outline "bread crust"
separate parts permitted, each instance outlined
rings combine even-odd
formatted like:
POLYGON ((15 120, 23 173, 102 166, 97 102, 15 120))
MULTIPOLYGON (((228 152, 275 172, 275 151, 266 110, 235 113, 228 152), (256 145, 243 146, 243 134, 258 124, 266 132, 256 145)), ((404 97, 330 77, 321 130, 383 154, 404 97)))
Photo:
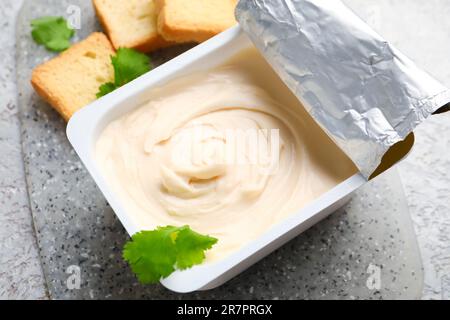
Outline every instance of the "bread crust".
MULTIPOLYGON (((58 87, 55 83, 55 79, 63 74, 66 66, 84 55, 89 54, 96 56, 100 52, 104 55, 105 64, 108 58, 108 64, 111 55, 115 53, 114 49, 109 40, 103 33, 96 32, 92 34, 84 40, 76 44, 56 57, 38 66, 32 71, 31 84, 38 95, 51 105, 67 122, 74 113, 84 106, 82 105, 77 105, 73 102, 77 99, 70 99, 64 91, 64 88, 71 84, 60 83, 58 87)), ((104 82, 113 80, 113 73, 111 69, 111 77, 104 82)), ((80 77, 84 77, 87 75, 81 73, 83 70, 80 71, 80 77)))
MULTIPOLYGON (((205 11, 197 13, 195 12, 189 17, 181 17, 180 11, 183 11, 183 8, 179 8, 179 4, 173 3, 177 0, 155 0, 155 6, 158 17, 157 25, 158 31, 165 40, 179 43, 194 42, 203 42, 232 26, 237 21, 229 18, 225 21, 217 22, 217 10, 215 8, 209 15, 208 9, 203 7, 205 11), (198 22, 199 15, 207 16, 208 18, 202 23, 198 22)), ((230 8, 236 5, 237 0, 222 0, 225 2, 230 1, 227 5, 230 8)), ((226 15, 232 18, 233 14, 233 11, 228 12, 226 11, 227 7, 225 7, 226 15)), ((199 0, 190 0, 194 2, 199 0)))
POLYGON ((172 45, 174 44, 166 40, 160 35, 157 32, 150 34, 135 41, 121 41, 113 29, 113 24, 117 22, 112 19, 108 17, 106 10, 103 10, 101 4, 101 0, 93 0, 93 5, 97 16, 103 28, 110 39, 113 45, 116 50, 121 47, 132 48, 141 52, 146 53, 162 48, 172 45))

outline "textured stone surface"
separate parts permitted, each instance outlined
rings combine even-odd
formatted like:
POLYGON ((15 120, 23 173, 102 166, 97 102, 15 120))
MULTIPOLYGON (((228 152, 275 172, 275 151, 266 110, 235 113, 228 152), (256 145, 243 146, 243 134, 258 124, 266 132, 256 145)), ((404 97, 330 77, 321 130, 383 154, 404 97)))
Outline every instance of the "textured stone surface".
MULTIPOLYGON (((442 115, 435 116, 417 129, 415 148, 409 157, 398 166, 404 184, 410 211, 413 219, 424 264, 425 282, 423 299, 450 299, 450 153, 450 113, 442 115)), ((450 87, 450 6, 449 0, 346 0, 366 21, 419 65, 445 84, 450 87)))
POLYGON ((43 275, 38 256, 38 252, 31 220, 26 187, 23 175, 23 167, 20 143, 20 137, 17 102, 17 93, 15 81, 14 45, 15 19, 22 1, 0 1, 0 24, 1 28, 0 39, 0 144, 0 290, 0 299, 39 299, 46 298, 43 275))
MULTIPOLYGON (((19 21, 18 60, 23 143, 25 164, 34 220, 44 268, 51 298, 219 298, 419 298, 422 286, 421 265, 399 179, 395 170, 381 177, 358 192, 349 205, 220 288, 211 291, 186 295, 173 294, 159 286, 142 287, 138 285, 120 257, 120 249, 128 237, 79 161, 66 139, 64 132, 65 125, 54 112, 33 93, 29 85, 29 78, 32 67, 51 56, 29 40, 29 19, 47 14, 64 14, 69 4, 79 5, 82 9, 82 29, 77 32, 80 39, 97 27, 88 1, 29 1, 19 21), (70 291, 66 284, 67 276, 66 271, 73 264, 81 269, 81 289, 70 291), (380 275, 380 286, 370 286, 370 280, 376 280, 378 270, 380 275)), ((170 56, 177 52, 162 53, 170 56)))
MULTIPOLYGON (((2 31, 1 37, 0 60, 0 146, 2 151, 0 158, 0 298, 37 298, 44 297, 44 288, 33 242, 21 162, 15 99, 15 86, 13 80, 13 70, 14 18, 22 0, 2 0, 0 4, 0 11, 2 31)), ((450 159, 448 130, 450 114, 434 118, 419 128, 416 132, 417 139, 416 146, 410 157, 398 166, 405 185, 408 201, 424 262, 425 280, 424 298, 443 298, 450 299, 450 251, 449 247, 450 221, 448 205, 449 201, 450 178, 448 172, 450 159)), ((450 3, 446 0, 344 0, 377 30, 394 43, 403 51, 450 87, 450 61, 448 57, 450 53, 450 22, 448 18, 450 11, 450 3)), ((228 288, 234 296, 255 297, 259 294, 250 282, 241 286, 232 284, 237 280, 233 280, 228 288)), ((90 252, 84 245, 78 255, 85 257, 81 265, 97 260, 90 256, 90 252)), ((84 290, 77 296, 101 297, 98 290, 84 290)), ((276 253, 268 259, 268 264, 283 260, 283 254, 276 253)), ((309 232, 326 232, 320 224, 309 232)), ((303 268, 304 264, 288 266, 288 270, 303 268)), ((158 294, 162 289, 156 288, 152 294, 158 294)), ((278 264, 274 268, 275 272, 280 272, 278 264)), ((258 276, 258 272, 254 272, 251 280, 258 276)), ((68 276, 61 272, 61 280, 68 276)), ((56 217, 62 213, 54 211, 56 217)), ((292 271, 288 271, 288 276, 292 277, 292 271)), ((258 281, 265 282, 264 276, 258 281)), ((100 270, 99 265, 91 264, 100 270)), ((341 212, 342 217, 349 216, 341 212)), ((327 221, 322 224, 334 224, 327 221)), ((50 136, 50 144, 54 138, 50 136)), ((341 277, 349 274, 341 273, 341 277)), ((77 171, 76 167, 70 170, 77 171)), ((128 289, 124 288, 122 294, 128 289)), ((104 297, 112 297, 108 294, 104 297)))

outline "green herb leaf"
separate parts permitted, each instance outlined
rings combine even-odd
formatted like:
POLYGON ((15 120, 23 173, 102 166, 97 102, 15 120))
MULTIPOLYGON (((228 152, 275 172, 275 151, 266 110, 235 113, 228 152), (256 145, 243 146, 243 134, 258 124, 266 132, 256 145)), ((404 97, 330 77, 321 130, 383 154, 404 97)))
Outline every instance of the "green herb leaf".
POLYGON ((115 85, 118 87, 122 86, 144 74, 151 70, 151 66, 150 59, 148 56, 133 49, 125 48, 119 48, 115 56, 111 58, 114 69, 115 77, 115 85))
POLYGON ((197 233, 191 230, 189 226, 178 227, 169 226, 165 227, 160 227, 152 231, 145 231, 135 234, 129 242, 125 246, 123 252, 123 257, 129 264, 141 283, 146 284, 155 283, 167 277, 177 269, 183 270, 202 263, 205 258, 205 251, 211 248, 218 240, 214 238, 197 233))
POLYGON ((64 18, 60 17, 44 17, 42 18, 36 19, 31 22, 32 30, 32 36, 36 43, 43 45, 49 50, 57 52, 64 51, 71 46, 70 39, 74 36, 75 32, 68 24, 64 18))
POLYGON ((99 92, 97 95, 97 99, 115 90, 151 70, 152 66, 148 56, 133 49, 123 48, 119 48, 115 56, 111 56, 111 60, 114 70, 114 75, 115 79, 114 83, 106 83, 99 87, 99 92))
POLYGON ((217 243, 217 239, 207 236, 202 235, 193 231, 187 226, 180 228, 178 228, 176 240, 175 242, 177 255, 177 261, 176 265, 177 269, 183 270, 190 268, 195 265, 201 264, 205 258, 205 254, 204 251, 210 249, 213 245, 217 243))
POLYGON ((117 89, 117 86, 113 83, 111 81, 100 86, 99 91, 96 95, 98 99, 99 98, 102 97, 112 92, 117 89))

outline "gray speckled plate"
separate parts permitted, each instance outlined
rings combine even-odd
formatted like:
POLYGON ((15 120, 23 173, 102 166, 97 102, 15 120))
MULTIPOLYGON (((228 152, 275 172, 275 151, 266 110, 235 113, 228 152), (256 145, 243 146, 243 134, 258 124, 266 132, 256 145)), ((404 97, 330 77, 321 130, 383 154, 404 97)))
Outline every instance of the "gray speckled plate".
MULTIPOLYGON (((34 93, 29 83, 32 68, 52 56, 31 41, 29 23, 31 19, 46 15, 66 15, 70 4, 82 9, 82 29, 77 31, 76 42, 99 28, 88 0, 31 0, 26 2, 18 20, 17 68, 25 166, 34 222, 49 294, 54 299, 120 298, 127 299, 137 298, 170 299, 188 298, 199 299, 265 298, 270 299, 313 299, 322 298, 337 299, 360 298, 367 299, 420 298, 423 279, 418 249, 397 171, 392 170, 364 187, 354 197, 351 203, 225 285, 215 290, 182 295, 171 293, 159 285, 145 287, 138 284, 121 257, 121 249, 127 238, 126 233, 72 149, 65 135, 65 124, 53 110, 34 93), (71 273, 81 271, 80 289, 74 288, 71 273)), ((157 65, 188 48, 177 47, 152 55, 157 65)))

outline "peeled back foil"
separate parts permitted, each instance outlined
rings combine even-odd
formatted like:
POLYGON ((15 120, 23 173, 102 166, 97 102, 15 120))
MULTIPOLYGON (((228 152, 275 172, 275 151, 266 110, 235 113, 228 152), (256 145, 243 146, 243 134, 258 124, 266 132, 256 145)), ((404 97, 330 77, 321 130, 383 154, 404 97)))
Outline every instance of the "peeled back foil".
POLYGON ((374 31, 339 0, 241 0, 237 6, 236 15, 241 26, 280 77, 301 102, 316 121, 334 141, 352 160, 367 179, 380 164, 382 157, 391 146, 404 139, 419 124, 439 108, 450 101, 450 91, 423 71, 374 31))

